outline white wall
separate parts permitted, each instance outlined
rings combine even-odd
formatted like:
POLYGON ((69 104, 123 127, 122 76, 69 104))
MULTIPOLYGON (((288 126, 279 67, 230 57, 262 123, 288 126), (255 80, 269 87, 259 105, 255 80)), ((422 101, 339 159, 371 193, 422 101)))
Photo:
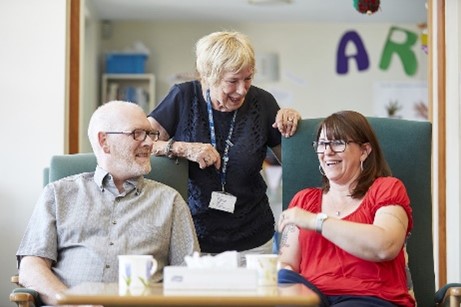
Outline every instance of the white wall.
POLYGON ((447 279, 448 282, 461 282, 461 211, 460 207, 461 197, 461 129, 460 115, 461 95, 460 91, 461 87, 461 42, 460 38, 461 32, 461 6, 458 1, 452 0, 446 0, 446 26, 447 31, 446 36, 446 81, 447 85, 446 90, 446 141, 447 187, 446 199, 447 205, 446 215, 447 233, 446 239, 447 243, 447 266, 448 264, 447 279))
POLYGON ((0 88, 1 92, 0 113, 1 148, 0 153, 0 240, 1 244, 0 253, 0 306, 11 306, 8 297, 13 287, 8 278, 16 272, 15 254, 33 207, 42 188, 42 171, 52 154, 64 153, 65 96, 66 1, 51 0, 43 1, 29 0, 1 1, 0 5, 0 39, 2 47, 0 49, 0 88))
MULTIPOLYGON (((256 55, 271 52, 279 54, 280 68, 280 80, 275 82, 254 82, 275 94, 281 105, 295 107, 306 117, 325 116, 339 109, 352 108, 367 115, 374 115, 373 106, 373 85, 375 81, 418 81, 427 79, 427 56, 421 50, 418 45, 413 48, 417 56, 419 69, 415 75, 410 77, 405 74, 399 58, 394 55, 389 70, 383 71, 378 68, 382 51, 392 24, 342 24, 320 23, 246 23, 235 24, 169 22, 113 21, 112 37, 102 41, 102 52, 121 50, 132 45, 134 41, 141 41, 152 51, 146 69, 156 75, 157 102, 165 95, 172 82, 172 77, 179 72, 190 72, 194 70, 194 45, 198 38, 211 32, 221 30, 238 30, 249 35, 255 47, 256 55), (350 29, 358 32, 364 43, 370 59, 370 66, 367 71, 359 72, 356 67, 355 62, 351 62, 349 74, 345 75, 336 75, 336 49, 342 35, 350 29)), ((397 25, 415 33, 420 31, 415 24, 397 25)))

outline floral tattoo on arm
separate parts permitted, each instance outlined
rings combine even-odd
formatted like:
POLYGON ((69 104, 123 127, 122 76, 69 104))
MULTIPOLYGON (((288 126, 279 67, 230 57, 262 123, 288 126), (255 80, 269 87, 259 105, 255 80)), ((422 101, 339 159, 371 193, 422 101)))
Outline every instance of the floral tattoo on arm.
POLYGON ((282 232, 279 249, 280 251, 280 255, 283 254, 282 249, 282 248, 289 247, 288 240, 288 236, 290 232, 294 232, 295 230, 295 226, 292 224, 287 224, 289 225, 285 226, 282 232))

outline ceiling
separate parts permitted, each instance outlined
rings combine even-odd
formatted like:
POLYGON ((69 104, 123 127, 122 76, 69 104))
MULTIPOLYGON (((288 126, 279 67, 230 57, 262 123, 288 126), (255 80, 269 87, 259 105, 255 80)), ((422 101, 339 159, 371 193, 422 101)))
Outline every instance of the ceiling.
POLYGON ((371 15, 362 14, 355 10, 352 0, 292 0, 290 4, 272 5, 274 4, 256 5, 249 4, 247 0, 86 0, 97 18, 108 20, 139 20, 168 21, 175 20, 179 21, 228 22, 328 22, 351 23, 372 23, 376 22, 403 23, 423 23, 427 21, 426 0, 381 0, 380 10, 371 15))

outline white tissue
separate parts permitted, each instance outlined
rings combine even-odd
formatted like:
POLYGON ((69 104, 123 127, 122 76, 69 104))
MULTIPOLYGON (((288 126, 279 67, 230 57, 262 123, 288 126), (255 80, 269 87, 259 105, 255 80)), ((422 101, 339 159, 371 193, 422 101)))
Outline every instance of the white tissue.
POLYGON ((138 53, 142 53, 148 55, 150 54, 150 50, 149 49, 143 42, 139 41, 135 41, 132 47, 134 51, 138 53))
MULTIPOLYGON (((185 291, 188 293, 198 294, 197 290, 210 290, 214 291, 219 290, 242 290, 246 291, 250 290, 254 291, 257 287, 257 271, 238 266, 239 253, 235 251, 227 251, 214 256, 195 253, 193 255, 184 257, 185 262, 187 266, 166 266, 164 269, 164 275, 163 286, 165 291, 177 294, 176 290, 185 291)), ((213 292, 215 296, 217 292, 213 292)))
POLYGON ((193 256, 185 256, 184 259, 188 268, 238 268, 238 252, 234 251, 228 251, 221 253, 214 256, 209 255, 205 255, 201 256, 198 252, 194 252, 193 256))
POLYGON ((134 41, 131 45, 124 48, 120 51, 114 51, 117 53, 126 53, 133 54, 131 53, 140 54, 144 54, 148 56, 150 55, 150 49, 141 41, 134 41))

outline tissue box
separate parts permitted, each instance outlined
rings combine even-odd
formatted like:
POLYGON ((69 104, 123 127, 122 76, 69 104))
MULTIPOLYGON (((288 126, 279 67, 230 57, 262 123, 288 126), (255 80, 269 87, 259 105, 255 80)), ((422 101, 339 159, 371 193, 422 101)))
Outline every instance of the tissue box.
POLYGON ((183 266, 166 266, 164 269, 164 278, 163 285, 165 290, 253 290, 257 288, 257 271, 245 268, 191 268, 183 266))
POLYGON ((145 54, 123 53, 107 53, 105 59, 105 73, 117 73, 134 74, 138 74, 145 73, 145 65, 148 56, 145 54))

